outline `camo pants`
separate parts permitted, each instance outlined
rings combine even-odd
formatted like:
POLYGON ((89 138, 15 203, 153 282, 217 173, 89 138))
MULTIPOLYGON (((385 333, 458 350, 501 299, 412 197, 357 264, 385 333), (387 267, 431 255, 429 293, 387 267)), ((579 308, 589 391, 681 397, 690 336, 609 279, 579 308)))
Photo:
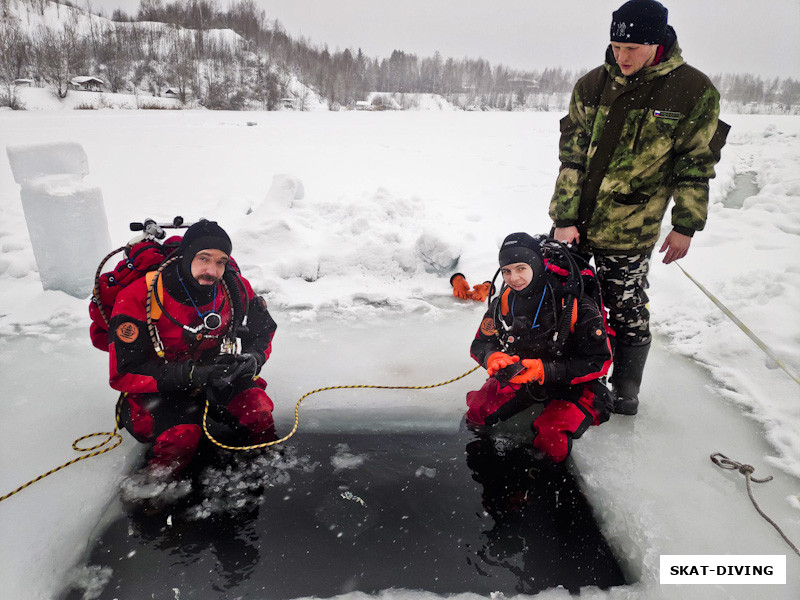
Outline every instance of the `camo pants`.
POLYGON ((598 281, 601 287, 602 300, 609 312, 609 325, 615 330, 617 342, 634 346, 644 345, 650 342, 648 297, 645 291, 649 286, 647 278, 650 262, 650 254, 627 255, 595 255, 594 259, 598 281))

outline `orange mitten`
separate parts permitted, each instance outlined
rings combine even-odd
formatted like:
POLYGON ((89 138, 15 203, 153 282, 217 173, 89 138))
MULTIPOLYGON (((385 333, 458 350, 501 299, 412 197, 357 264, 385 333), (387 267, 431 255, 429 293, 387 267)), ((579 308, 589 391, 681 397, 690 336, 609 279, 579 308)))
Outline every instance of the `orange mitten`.
POLYGON ((473 286, 473 289, 471 293, 471 298, 476 301, 480 302, 484 302, 488 297, 490 292, 491 286, 491 282, 486 282, 473 286))
POLYGON ((469 299, 471 292, 470 287, 463 274, 457 273, 451 277, 450 282, 453 288, 453 295, 458 298, 463 299, 469 299))
POLYGON ((520 362, 527 369, 509 380, 511 381, 509 382, 518 384, 529 383, 535 381, 540 384, 544 384, 544 373, 543 364, 540 359, 524 359, 520 362))
POLYGON ((502 352, 494 352, 487 358, 487 371, 489 376, 493 376, 499 370, 517 362, 520 360, 519 356, 510 356, 502 352))

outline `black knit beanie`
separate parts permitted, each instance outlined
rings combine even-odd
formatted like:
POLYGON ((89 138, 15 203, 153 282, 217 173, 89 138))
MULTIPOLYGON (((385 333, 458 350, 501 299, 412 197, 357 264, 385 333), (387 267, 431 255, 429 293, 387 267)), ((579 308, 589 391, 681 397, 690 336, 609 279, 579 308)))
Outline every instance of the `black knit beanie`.
POLYGON ((668 11, 663 5, 655 0, 629 0, 613 13, 610 31, 610 38, 612 42, 652 45, 657 45, 662 43, 666 32, 668 11))
POLYGON ((232 243, 227 233, 219 226, 217 222, 202 219, 189 227, 184 235, 179 247, 179 253, 191 261, 198 252, 205 249, 216 249, 221 251, 230 256, 232 248, 232 243))
POLYGON ((517 293, 526 295, 542 289, 544 282, 543 276, 545 269, 541 246, 538 240, 523 231, 508 235, 504 240, 499 251, 499 264, 501 268, 514 263, 525 263, 532 267, 533 275, 531 283, 523 290, 517 293))
POLYGON ((227 233, 214 221, 203 219, 188 227, 178 248, 178 253, 182 256, 179 260, 179 269, 184 279, 194 287, 198 289, 203 289, 194 279, 191 275, 191 264, 198 252, 209 249, 217 249, 230 256, 232 248, 232 243, 227 233))

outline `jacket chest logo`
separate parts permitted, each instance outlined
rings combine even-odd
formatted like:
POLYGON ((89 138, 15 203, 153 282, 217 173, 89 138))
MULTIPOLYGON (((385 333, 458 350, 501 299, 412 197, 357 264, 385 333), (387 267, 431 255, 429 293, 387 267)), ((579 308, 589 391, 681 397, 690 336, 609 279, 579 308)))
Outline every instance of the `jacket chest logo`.
POLYGON ((654 109, 653 111, 653 115, 655 118, 670 119, 681 119, 682 114, 678 112, 662 110, 654 109))

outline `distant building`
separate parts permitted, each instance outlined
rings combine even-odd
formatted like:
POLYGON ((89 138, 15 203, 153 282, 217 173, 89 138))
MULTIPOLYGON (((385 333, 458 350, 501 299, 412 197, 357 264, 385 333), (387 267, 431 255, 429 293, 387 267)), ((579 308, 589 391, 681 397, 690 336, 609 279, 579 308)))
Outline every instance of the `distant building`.
POLYGON ((281 98, 280 101, 282 107, 288 109, 294 109, 295 107, 295 99, 293 98, 281 98))
POLYGON ((372 104, 368 101, 362 100, 356 101, 355 108, 357 110, 366 110, 370 111, 374 109, 373 108, 372 104))
POLYGON ((79 76, 71 79, 70 83, 76 91, 102 91, 103 80, 92 76, 79 76))
POLYGON ((163 93, 163 97, 176 99, 181 97, 178 89, 170 87, 168 87, 163 93))
POLYGON ((13 82, 15 86, 25 86, 30 87, 34 84, 34 80, 25 78, 18 78, 20 79, 15 79, 14 82, 13 82))

